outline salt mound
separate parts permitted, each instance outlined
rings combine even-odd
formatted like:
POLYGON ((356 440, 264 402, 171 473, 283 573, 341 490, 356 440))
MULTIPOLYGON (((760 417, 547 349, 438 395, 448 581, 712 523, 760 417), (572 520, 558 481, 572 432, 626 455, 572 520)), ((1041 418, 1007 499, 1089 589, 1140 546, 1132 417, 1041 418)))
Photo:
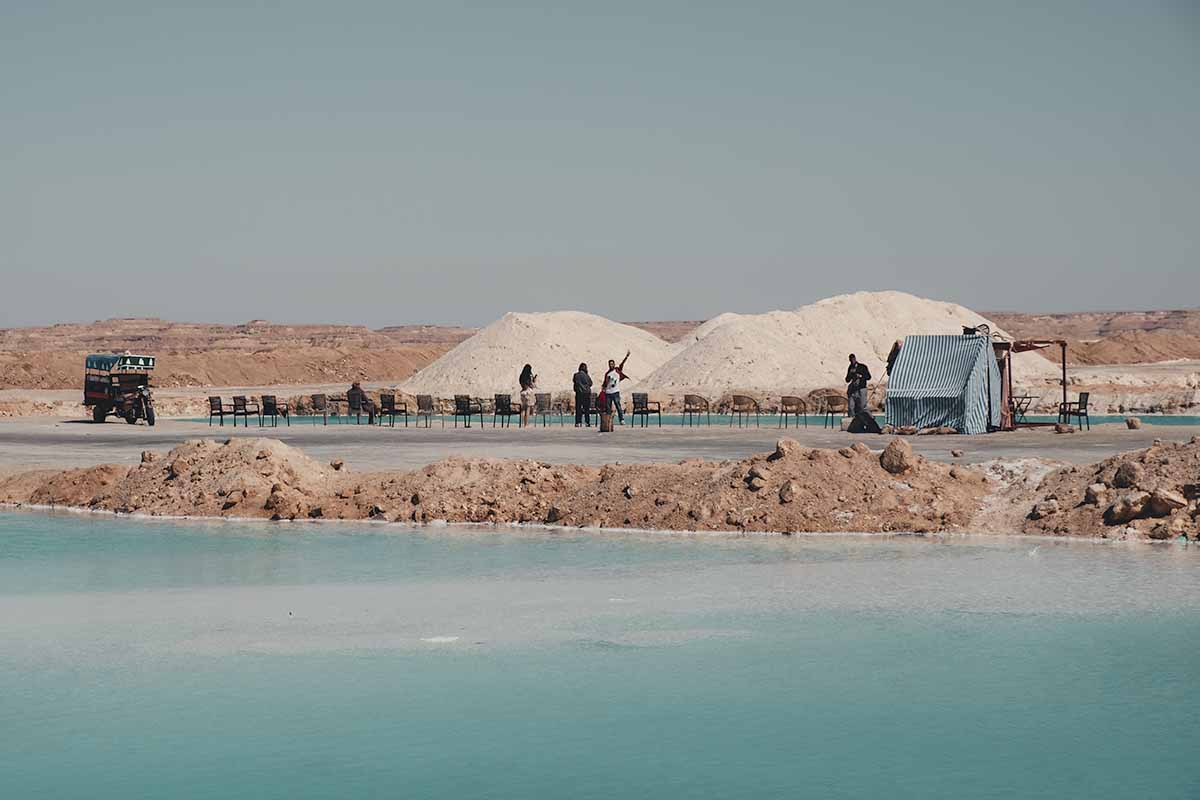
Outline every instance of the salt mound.
MULTIPOLYGON (((737 390, 775 394, 803 394, 817 388, 843 386, 849 352, 868 365, 876 380, 883 380, 887 355, 896 340, 912 334, 961 334, 962 327, 988 324, 994 333, 1003 331, 980 315, 960 305, 924 299, 900 291, 858 292, 828 298, 792 311, 774 311, 756 315, 725 313, 705 323, 684 340, 684 350, 644 379, 642 387, 657 392, 676 395, 690 390, 711 396, 737 390)), ((1014 355, 1014 380, 1038 380, 1054 375, 1054 366, 1036 353, 1014 355)))
POLYGON ((446 397, 464 393, 487 398, 494 393, 519 392, 518 377, 525 363, 530 363, 538 377, 538 390, 546 392, 566 391, 572 389, 572 378, 580 362, 587 362, 597 391, 609 359, 620 360, 627 350, 631 352, 626 371, 634 382, 660 366, 677 351, 677 347, 639 328, 614 322, 596 315, 575 311, 508 313, 418 372, 399 387, 402 392, 446 397))

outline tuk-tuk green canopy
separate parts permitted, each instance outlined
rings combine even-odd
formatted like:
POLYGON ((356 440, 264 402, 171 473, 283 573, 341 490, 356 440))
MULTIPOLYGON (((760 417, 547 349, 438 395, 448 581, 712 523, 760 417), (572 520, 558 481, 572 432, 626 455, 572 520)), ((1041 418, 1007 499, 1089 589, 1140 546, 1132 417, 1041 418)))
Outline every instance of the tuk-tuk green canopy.
POLYGON ((152 370, 155 365, 155 357, 147 355, 121 354, 91 354, 86 357, 85 368, 104 371, 131 370, 152 370))

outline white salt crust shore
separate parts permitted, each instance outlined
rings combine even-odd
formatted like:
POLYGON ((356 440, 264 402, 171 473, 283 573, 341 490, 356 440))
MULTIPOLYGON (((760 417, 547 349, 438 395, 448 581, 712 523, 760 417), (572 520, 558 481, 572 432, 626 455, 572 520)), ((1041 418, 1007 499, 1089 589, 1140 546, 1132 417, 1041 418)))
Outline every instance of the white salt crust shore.
POLYGON ((930 532, 896 531, 877 532, 857 531, 824 532, 804 531, 674 530, 627 527, 562 526, 539 523, 505 522, 448 522, 444 520, 421 522, 360 519, 302 519, 273 521, 257 517, 187 515, 156 515, 72 506, 12 503, 0 502, 0 511, 12 512, 65 513, 80 515, 96 515, 135 520, 140 523, 176 522, 248 524, 264 528, 293 525, 346 527, 365 526, 387 530, 414 531, 454 527, 497 530, 512 529, 519 531, 552 533, 581 532, 592 534, 647 535, 667 537, 732 539, 760 537, 889 539, 893 538, 1019 540, 1023 541, 1112 545, 1165 546, 1180 544, 1173 540, 1160 541, 1144 539, 1112 539, 1100 537, 993 532, 971 530, 930 532))

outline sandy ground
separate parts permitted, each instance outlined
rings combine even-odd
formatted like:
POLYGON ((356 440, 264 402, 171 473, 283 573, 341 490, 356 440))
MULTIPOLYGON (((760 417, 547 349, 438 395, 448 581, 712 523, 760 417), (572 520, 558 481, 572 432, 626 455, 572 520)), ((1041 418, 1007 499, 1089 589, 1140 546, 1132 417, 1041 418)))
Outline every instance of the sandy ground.
MULTIPOLYGON (((783 431, 772 425, 755 428, 702 427, 620 428, 612 435, 570 426, 526 429, 490 427, 465 429, 435 424, 429 429, 346 424, 325 426, 303 423, 271 429, 223 426, 164 419, 154 428, 111 421, 101 425, 80 421, 37 417, 0 420, 0 470, 89 466, 103 462, 137 464, 143 450, 167 450, 193 437, 224 439, 233 436, 269 436, 299 448, 320 462, 340 457, 361 470, 414 469, 450 456, 530 459, 561 464, 581 464, 675 462, 686 458, 739 459, 772 449, 783 431)), ((915 451, 937 461, 954 461, 951 450, 962 450, 962 462, 978 463, 994 459, 1042 458, 1080 464, 1098 461, 1117 453, 1151 445, 1154 439, 1181 443, 1200 433, 1200 426, 1146 426, 1136 431, 1110 423, 1082 433, 1058 435, 1043 429, 980 436, 907 436, 915 451)), ((807 447, 840 448, 859 440, 874 450, 882 449, 890 437, 859 436, 823 429, 819 425, 786 432, 807 447)))

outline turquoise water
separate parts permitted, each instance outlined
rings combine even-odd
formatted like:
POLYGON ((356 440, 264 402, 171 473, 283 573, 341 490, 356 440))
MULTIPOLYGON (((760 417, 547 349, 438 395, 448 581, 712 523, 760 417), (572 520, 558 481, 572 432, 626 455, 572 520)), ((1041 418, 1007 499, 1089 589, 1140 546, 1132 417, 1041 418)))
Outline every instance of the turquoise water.
POLYGON ((738 537, 323 525, 191 524, 84 516, 3 513, 0 530, 0 795, 16 798, 643 797, 1194 798, 1200 795, 1200 551, 1185 545, 1142 546, 992 539, 738 537))

